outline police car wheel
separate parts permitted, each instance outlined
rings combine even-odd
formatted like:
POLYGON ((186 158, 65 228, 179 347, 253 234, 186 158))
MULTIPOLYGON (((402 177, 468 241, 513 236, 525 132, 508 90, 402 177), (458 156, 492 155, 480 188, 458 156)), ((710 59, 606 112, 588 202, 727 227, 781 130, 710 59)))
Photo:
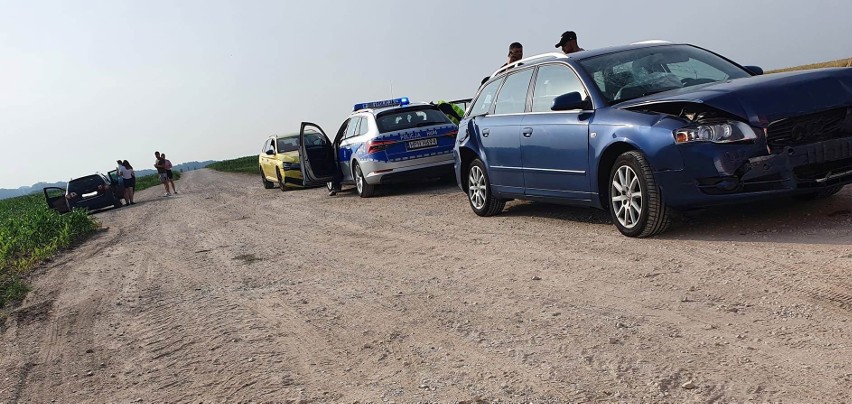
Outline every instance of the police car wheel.
POLYGON ((279 189, 283 192, 287 190, 282 175, 280 171, 280 169, 276 168, 276 172, 278 183, 279 189))
POLYGON ((492 194, 490 181, 484 164, 481 160, 476 159, 469 165, 467 182, 469 202, 472 209, 478 216, 492 216, 501 212, 505 206, 505 200, 499 199, 492 194))
POLYGON ((364 177, 359 165, 355 165, 355 176, 356 188, 360 197, 365 198, 369 198, 375 194, 375 185, 368 184, 364 177))

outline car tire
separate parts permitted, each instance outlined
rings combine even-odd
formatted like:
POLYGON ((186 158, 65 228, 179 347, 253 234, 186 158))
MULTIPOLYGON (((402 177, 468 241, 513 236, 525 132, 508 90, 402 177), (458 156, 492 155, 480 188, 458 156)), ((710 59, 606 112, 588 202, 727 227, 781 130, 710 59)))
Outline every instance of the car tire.
POLYGON ((287 188, 285 184, 284 179, 279 168, 276 167, 276 174, 278 182, 278 186, 282 192, 286 192, 287 188))
POLYGON ((274 187, 274 183, 271 183, 273 182, 267 180, 263 172, 262 168, 259 168, 260 176, 262 180, 263 185, 265 189, 271 189, 274 187))
POLYGON ((651 166, 643 154, 637 151, 630 151, 620 155, 616 160, 609 174, 608 189, 608 207, 614 224, 623 235, 630 237, 649 237, 665 231, 671 223, 671 211, 664 203, 661 192, 655 180, 651 166))
POLYGON ((371 197, 375 194, 376 190, 376 186, 368 183, 364 177, 359 165, 355 164, 355 177, 356 189, 360 197, 365 198, 371 197))
POLYGON ((468 193, 468 201, 473 211, 479 216, 487 217, 499 214, 504 209, 506 201, 498 198, 493 195, 490 182, 485 165, 480 159, 475 159, 469 166, 467 171, 468 177, 467 183, 468 193))
POLYGON ((818 191, 793 195, 794 199, 802 201, 808 201, 828 198, 839 192, 843 189, 844 185, 836 185, 826 188, 822 189, 818 191))

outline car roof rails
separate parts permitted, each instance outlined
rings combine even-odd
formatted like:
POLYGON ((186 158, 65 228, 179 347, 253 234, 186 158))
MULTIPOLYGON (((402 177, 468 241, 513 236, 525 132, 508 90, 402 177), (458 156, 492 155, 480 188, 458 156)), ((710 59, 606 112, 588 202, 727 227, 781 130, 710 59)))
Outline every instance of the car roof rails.
POLYGON ((533 56, 516 61, 501 67, 493 73, 490 77, 494 77, 494 76, 507 70, 519 66, 535 62, 540 62, 549 60, 553 60, 558 58, 562 58, 566 56, 565 54, 556 52, 551 52, 533 56))

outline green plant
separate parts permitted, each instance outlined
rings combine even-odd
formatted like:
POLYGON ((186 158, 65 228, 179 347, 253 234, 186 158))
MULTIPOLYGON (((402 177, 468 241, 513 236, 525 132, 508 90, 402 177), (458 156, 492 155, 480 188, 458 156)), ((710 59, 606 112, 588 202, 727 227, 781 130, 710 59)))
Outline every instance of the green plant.
POLYGON ((247 156, 229 160, 225 160, 208 165, 207 167, 218 171, 229 172, 237 172, 253 174, 258 174, 258 157, 254 155, 252 156, 247 156))
POLYGON ((12 300, 21 299, 28 289, 23 279, 31 268, 58 252, 59 250, 83 239, 95 231, 100 225, 83 210, 77 209, 62 216, 48 207, 41 193, 0 201, 0 307, 12 300))
MULTIPOLYGON (((153 187, 162 185, 158 174, 153 174, 144 176, 137 177, 136 181, 136 185, 134 188, 135 191, 138 191, 153 187)), ((181 176, 181 172, 173 171, 173 180, 179 180, 181 176)))

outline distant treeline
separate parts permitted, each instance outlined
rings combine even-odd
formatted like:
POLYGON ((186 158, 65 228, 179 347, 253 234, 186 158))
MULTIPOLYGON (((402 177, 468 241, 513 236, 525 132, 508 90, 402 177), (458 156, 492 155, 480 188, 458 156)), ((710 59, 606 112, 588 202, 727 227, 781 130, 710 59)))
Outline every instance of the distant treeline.
MULTIPOLYGON (((57 187, 64 188, 68 182, 57 182, 53 183, 43 182, 39 182, 30 186, 26 186, 15 189, 0 189, 0 199, 4 199, 32 194, 32 193, 41 192, 44 187, 57 187)), ((210 160, 201 162, 195 161, 178 164, 173 166, 173 171, 181 172, 190 171, 205 167, 217 161, 210 160)), ((145 169, 136 171, 137 178, 156 173, 155 169, 145 169)), ((112 170, 114 168, 109 168, 103 172, 112 170)))

